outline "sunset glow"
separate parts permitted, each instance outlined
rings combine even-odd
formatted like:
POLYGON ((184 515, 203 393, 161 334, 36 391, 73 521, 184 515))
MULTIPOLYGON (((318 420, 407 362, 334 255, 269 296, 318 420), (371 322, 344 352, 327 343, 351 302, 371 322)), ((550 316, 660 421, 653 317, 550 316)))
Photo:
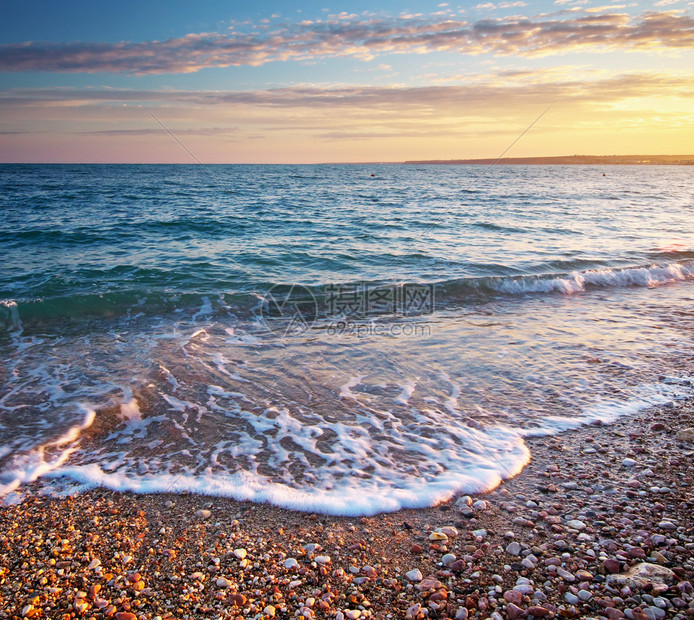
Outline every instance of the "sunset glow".
POLYGON ((132 1, 98 12, 72 0, 53 8, 36 1, 14 6, 0 28, 0 162, 192 162, 192 158, 148 115, 145 105, 203 162, 278 162, 393 161, 498 156, 551 104, 551 108, 508 155, 519 156, 584 154, 689 153, 694 142, 694 21, 691 2, 667 0, 606 5, 588 0, 557 0, 553 2, 446 3, 380 4, 377 9, 364 2, 323 5, 308 2, 289 9, 277 2, 256 2, 249 8, 203 0, 192 7, 152 1, 145 9, 132 1))

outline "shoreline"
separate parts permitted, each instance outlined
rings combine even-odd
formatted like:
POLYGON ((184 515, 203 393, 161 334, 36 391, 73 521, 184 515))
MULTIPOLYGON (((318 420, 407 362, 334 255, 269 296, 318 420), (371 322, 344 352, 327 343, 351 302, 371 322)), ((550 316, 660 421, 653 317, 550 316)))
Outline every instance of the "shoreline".
POLYGON ((489 492, 424 509, 409 509, 367 517, 335 517, 210 496, 161 494, 139 495, 96 489, 66 498, 32 495, 30 484, 23 504, 0 507, 0 618, 216 618, 495 618, 694 618, 694 441, 677 440, 677 432, 694 427, 694 400, 647 409, 606 425, 594 424, 551 436, 525 438, 532 458, 520 474, 489 492), (658 574, 641 579, 625 572, 645 563, 657 567, 658 574))

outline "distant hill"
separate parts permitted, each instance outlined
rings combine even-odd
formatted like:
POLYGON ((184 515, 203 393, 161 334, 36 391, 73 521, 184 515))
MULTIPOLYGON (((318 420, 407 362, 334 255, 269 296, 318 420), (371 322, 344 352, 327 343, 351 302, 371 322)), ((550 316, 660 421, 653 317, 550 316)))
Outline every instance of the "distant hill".
POLYGON ((497 160, 493 158, 472 159, 435 160, 406 161, 405 164, 449 164, 472 165, 488 165, 494 163, 498 165, 636 165, 694 165, 694 155, 608 155, 604 156, 584 155, 573 155, 571 156, 539 157, 524 157, 502 158, 497 160))

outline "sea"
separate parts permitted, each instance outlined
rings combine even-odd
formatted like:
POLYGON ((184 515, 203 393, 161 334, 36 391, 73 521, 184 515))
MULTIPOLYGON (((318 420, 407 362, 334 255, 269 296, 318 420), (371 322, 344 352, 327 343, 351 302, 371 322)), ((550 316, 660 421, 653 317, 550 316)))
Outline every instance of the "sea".
POLYGON ((19 502, 30 493, 74 494, 97 487, 140 493, 197 493, 337 515, 363 515, 435 505, 458 495, 489 490, 519 473, 531 458, 527 437, 557 434, 691 397, 694 392, 694 170, 688 166, 245 165, 0 165, 0 492, 5 503, 19 502))

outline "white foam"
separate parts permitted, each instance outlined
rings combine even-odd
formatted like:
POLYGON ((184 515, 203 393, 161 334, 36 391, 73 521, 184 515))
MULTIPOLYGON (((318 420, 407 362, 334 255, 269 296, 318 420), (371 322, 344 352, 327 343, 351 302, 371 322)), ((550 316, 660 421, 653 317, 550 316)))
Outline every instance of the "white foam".
POLYGON ((0 300, 0 308, 4 308, 9 320, 11 330, 17 334, 22 334, 23 328, 19 315, 17 303, 13 300, 7 300, 0 300))
POLYGON ((665 266, 659 266, 655 265, 650 267, 615 269, 603 269, 574 272, 565 277, 551 278, 545 279, 532 277, 504 280, 491 284, 492 288, 501 292, 518 294, 534 292, 543 293, 558 292, 569 295, 584 292, 587 286, 602 287, 624 287, 628 286, 655 287, 683 281, 694 278, 694 266, 690 264, 675 263, 665 266))
POLYGON ((349 379, 347 383, 343 384, 340 388, 339 394, 340 398, 344 398, 349 399, 358 400, 357 396, 350 389, 360 384, 361 380, 364 378, 364 374, 360 376, 354 376, 349 379))
POLYGON ((395 402, 406 406, 408 402, 413 395, 417 385, 412 379, 406 381, 399 385, 402 391, 401 391, 400 395, 395 398, 395 402))
POLYGON ((0 477, 0 496, 10 493, 22 485, 32 482, 65 464, 71 454, 77 450, 77 440, 82 431, 92 425, 95 418, 95 412, 83 406, 84 418, 82 422, 70 428, 61 436, 31 450, 16 453, 11 459, 10 463, 4 467, 0 477))

